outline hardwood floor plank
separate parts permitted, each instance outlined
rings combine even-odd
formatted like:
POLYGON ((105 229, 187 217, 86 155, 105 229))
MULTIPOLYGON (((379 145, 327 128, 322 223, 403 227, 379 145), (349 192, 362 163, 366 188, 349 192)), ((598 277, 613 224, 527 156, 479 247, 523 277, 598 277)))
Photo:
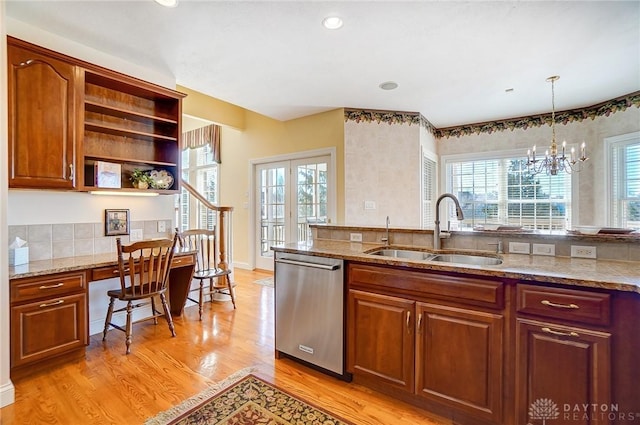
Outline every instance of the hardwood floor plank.
POLYGON ((186 308, 183 315, 174 319, 176 338, 171 337, 165 322, 146 321, 134 325, 131 355, 125 355, 124 333, 111 330, 104 343, 101 334, 92 336, 84 357, 15 380, 16 402, 0 410, 0 424, 5 425, 73 425, 142 424, 146 419, 172 407, 241 369, 253 367, 256 375, 316 405, 359 425, 392 425, 399 424, 450 425, 452 421, 445 421, 415 407, 356 384, 344 382, 301 365, 289 359, 275 360, 274 354, 273 288, 252 282, 271 276, 271 272, 235 270, 237 310, 233 309, 230 302, 206 304, 202 321, 198 320, 198 306, 186 308))

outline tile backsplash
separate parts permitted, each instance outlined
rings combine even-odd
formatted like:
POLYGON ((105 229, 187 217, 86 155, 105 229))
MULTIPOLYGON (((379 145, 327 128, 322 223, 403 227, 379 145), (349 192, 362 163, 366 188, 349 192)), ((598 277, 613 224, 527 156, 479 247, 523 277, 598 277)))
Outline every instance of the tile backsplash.
MULTIPOLYGON (((71 223, 67 224, 9 225, 9 236, 8 243, 13 242, 16 237, 26 240, 29 247, 29 261, 45 260, 68 257, 116 252, 116 236, 104 236, 104 223, 71 223)), ((172 225, 172 220, 153 220, 149 221, 132 221, 129 229, 142 229, 144 239, 171 237, 172 225), (159 221, 163 221, 168 232, 162 233, 157 232, 159 221)), ((129 243, 129 235, 119 236, 124 244, 129 243)))

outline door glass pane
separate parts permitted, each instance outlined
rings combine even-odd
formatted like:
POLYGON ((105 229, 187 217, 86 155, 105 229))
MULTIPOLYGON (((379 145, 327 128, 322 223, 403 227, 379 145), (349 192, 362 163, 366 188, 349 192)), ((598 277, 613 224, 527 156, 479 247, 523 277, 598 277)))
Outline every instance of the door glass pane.
POLYGON ((273 256, 273 252, 270 250, 271 246, 285 243, 285 167, 277 167, 279 168, 263 169, 260 173, 260 206, 261 216, 260 220, 261 256, 269 257, 273 256))
POLYGON ((296 230, 297 242, 302 242, 307 241, 310 237, 310 233, 308 225, 311 223, 327 223, 328 181, 327 162, 311 162, 304 164, 298 165, 296 174, 297 176, 296 193, 295 198, 297 202, 297 226, 296 230))

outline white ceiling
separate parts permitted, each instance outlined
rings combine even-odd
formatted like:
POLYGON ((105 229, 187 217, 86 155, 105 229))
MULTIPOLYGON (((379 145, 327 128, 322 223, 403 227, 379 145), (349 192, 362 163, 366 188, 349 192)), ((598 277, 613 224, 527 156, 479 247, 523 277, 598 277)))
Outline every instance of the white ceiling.
POLYGON ((556 84, 556 110, 587 106, 640 90, 640 1, 335 1, 207 1, 181 0, 176 8, 163 8, 151 0, 124 1, 6 1, 7 16, 134 63, 174 76, 178 84, 277 119, 285 120, 340 107, 420 112, 438 128, 549 112, 551 108, 551 86, 545 79, 553 74, 562 76, 556 84), (344 19, 344 27, 332 32, 321 27, 322 18, 335 13, 344 19), (391 92, 379 89, 379 83, 395 80, 400 86, 391 92))

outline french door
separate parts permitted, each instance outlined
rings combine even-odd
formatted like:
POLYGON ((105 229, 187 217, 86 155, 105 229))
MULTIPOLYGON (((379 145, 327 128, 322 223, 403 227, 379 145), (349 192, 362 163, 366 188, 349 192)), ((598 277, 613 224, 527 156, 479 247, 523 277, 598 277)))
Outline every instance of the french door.
POLYGON ((330 171, 331 163, 331 155, 320 156, 257 164, 255 169, 256 183, 256 268, 273 270, 273 255, 272 246, 309 240, 311 236, 309 224, 328 222, 332 206, 330 192, 334 190, 330 171))

